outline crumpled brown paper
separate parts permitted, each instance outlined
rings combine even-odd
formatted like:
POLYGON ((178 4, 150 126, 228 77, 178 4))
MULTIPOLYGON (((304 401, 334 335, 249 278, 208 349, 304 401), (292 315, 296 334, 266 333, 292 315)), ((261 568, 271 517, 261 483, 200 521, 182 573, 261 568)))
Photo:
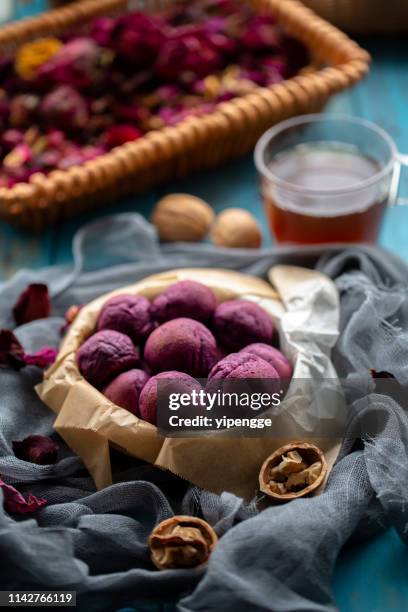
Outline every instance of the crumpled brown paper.
POLYGON ((338 382, 336 373, 330 360, 330 351, 338 336, 339 305, 337 291, 331 280, 317 272, 290 266, 276 266, 270 270, 269 278, 275 289, 261 279, 226 270, 210 269, 179 269, 151 276, 137 283, 98 298, 82 308, 63 341, 55 364, 45 373, 43 383, 36 388, 39 396, 57 415, 54 427, 72 449, 81 457, 93 478, 98 490, 112 484, 109 446, 168 470, 205 489, 218 493, 229 491, 249 500, 257 491, 259 470, 266 457, 277 448, 288 441, 307 437, 308 441, 316 443, 325 453, 330 470, 337 456, 340 442, 339 437, 320 435, 313 437, 317 422, 323 418, 330 422, 344 412, 344 400, 337 387, 327 405, 317 411, 312 407, 313 401, 291 385, 275 419, 280 437, 226 437, 219 431, 192 438, 164 438, 159 436, 155 427, 112 403, 82 377, 76 365, 75 352, 84 340, 93 332, 99 311, 106 300, 115 295, 126 293, 141 294, 152 300, 177 280, 192 279, 210 286, 219 302, 239 297, 255 301, 269 312, 280 332, 281 348, 295 366, 294 379, 312 379, 316 376, 338 382))

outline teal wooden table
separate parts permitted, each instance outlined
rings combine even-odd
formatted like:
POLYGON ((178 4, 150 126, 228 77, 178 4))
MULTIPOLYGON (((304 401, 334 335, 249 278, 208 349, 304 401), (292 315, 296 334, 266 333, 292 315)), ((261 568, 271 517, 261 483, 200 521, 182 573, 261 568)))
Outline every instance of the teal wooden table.
MULTIPOLYGON (((408 608, 408 551, 393 530, 389 529, 368 542, 353 548, 346 548, 340 556, 334 573, 334 592, 341 612, 405 612, 408 608)), ((374 61, 369 77, 352 91, 341 94, 330 102, 326 111, 358 115, 376 122, 388 131, 395 140, 401 152, 408 152, 408 43, 402 39, 377 39, 362 39, 358 41, 372 53, 374 61)), ((217 212, 226 207, 236 206, 246 208, 255 214, 262 225, 265 245, 271 244, 259 197, 256 174, 251 155, 243 159, 228 164, 216 171, 204 172, 127 199, 105 210, 109 212, 137 211, 148 217, 156 200, 167 192, 180 191, 195 194, 210 202, 217 212)), ((99 216, 95 213, 81 216, 66 224, 51 228, 40 237, 30 235, 0 223, 0 278, 8 277, 22 267, 36 268, 56 264, 72 262, 71 247, 72 236, 82 224, 99 216)), ((391 208, 387 211, 380 239, 381 245, 396 253, 408 261, 408 208, 400 206, 391 208)), ((42 0, 36 0, 34 10, 41 9, 42 0)))

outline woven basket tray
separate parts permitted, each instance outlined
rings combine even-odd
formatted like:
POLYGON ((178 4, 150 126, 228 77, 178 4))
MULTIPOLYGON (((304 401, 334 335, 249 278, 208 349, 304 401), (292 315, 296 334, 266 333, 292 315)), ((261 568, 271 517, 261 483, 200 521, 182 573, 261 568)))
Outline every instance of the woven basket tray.
POLYGON ((408 3, 404 0, 303 0, 303 2, 321 16, 337 26, 348 31, 355 33, 377 33, 408 32, 408 3))
MULTIPOLYGON (((33 230, 38 230, 49 224, 113 201, 131 192, 195 170, 216 166, 229 158, 238 156, 250 151, 261 134, 270 126, 286 118, 299 114, 321 110, 331 95, 345 89, 360 80, 368 69, 369 55, 346 36, 295 0, 256 0, 251 3, 256 9, 273 12, 286 30, 299 39, 309 48, 315 66, 321 66, 276 85, 256 89, 253 93, 219 104, 214 112, 204 116, 188 118, 176 126, 150 132, 137 141, 127 143, 96 159, 64 171, 56 170, 45 176, 39 173, 30 177, 29 183, 20 183, 9 189, 0 187, 0 218, 33 230)), ((165 2, 158 0, 147 0, 137 3, 126 0, 81 0, 62 8, 48 12, 36 18, 11 24, 0 30, 0 51, 10 52, 22 44, 37 37, 52 34, 57 35, 68 29, 85 23, 97 16, 124 11, 128 5, 162 9, 165 2)))

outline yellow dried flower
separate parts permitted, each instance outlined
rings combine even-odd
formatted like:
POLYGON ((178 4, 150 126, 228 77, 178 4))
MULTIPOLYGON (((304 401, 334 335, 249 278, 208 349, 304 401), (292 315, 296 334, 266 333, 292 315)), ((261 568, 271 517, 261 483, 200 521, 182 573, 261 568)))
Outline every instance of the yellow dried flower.
POLYGON ((220 79, 214 75, 209 75, 204 80, 204 92, 206 96, 211 98, 215 97, 219 94, 221 85, 220 79))
POLYGON ((61 41, 55 38, 42 38, 26 44, 20 47, 16 55, 15 64, 15 69, 18 75, 25 79, 31 79, 35 77, 40 66, 42 65, 54 56, 60 49, 64 45, 61 41))

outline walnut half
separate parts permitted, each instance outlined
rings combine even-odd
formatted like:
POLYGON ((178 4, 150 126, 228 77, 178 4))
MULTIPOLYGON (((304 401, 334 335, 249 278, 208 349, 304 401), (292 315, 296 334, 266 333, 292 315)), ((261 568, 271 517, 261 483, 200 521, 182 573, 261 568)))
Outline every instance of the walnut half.
POLYGON ((218 538, 211 526, 203 520, 196 517, 184 516, 174 516, 159 523, 153 530, 149 538, 149 544, 152 561, 158 569, 194 568, 205 564, 217 542, 218 538))
POLYGON ((285 501, 310 494, 321 485, 327 472, 327 466, 323 452, 316 445, 295 441, 279 448, 266 459, 261 468, 259 478, 260 490, 264 493, 273 498, 285 501))

